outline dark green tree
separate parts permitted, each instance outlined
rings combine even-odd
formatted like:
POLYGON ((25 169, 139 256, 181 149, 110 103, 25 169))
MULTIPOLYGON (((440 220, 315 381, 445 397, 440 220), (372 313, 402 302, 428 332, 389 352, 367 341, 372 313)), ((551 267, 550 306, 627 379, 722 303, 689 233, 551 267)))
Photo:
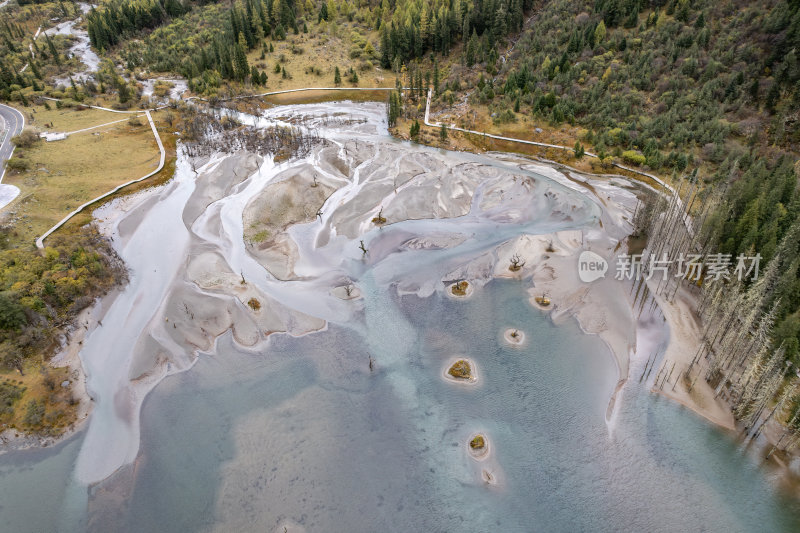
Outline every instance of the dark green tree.
POLYGON ((14 330, 19 328, 26 323, 26 317, 23 308, 13 296, 6 293, 0 293, 0 329, 5 330, 14 330))
POLYGON ((415 119, 410 128, 410 136, 412 140, 417 141, 420 131, 420 126, 419 121, 415 119))
POLYGON ((578 141, 576 141, 574 147, 574 157, 579 160, 583 158, 585 154, 585 150, 582 144, 578 141))
POLYGON ((57 50, 54 44, 46 32, 45 37, 50 54, 57 66, 61 66, 61 60, 57 50))

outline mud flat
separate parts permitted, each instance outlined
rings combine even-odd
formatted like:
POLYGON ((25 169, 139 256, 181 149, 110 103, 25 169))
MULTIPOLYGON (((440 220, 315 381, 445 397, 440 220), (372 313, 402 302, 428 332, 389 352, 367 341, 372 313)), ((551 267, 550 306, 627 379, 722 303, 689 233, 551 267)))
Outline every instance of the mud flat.
POLYGON ((212 206, 234 192, 266 162, 252 154, 240 153, 229 157, 215 157, 198 167, 186 158, 179 158, 175 178, 164 186, 110 203, 96 212, 104 232, 114 238, 114 245, 131 270, 131 281, 108 309, 101 328, 97 329, 87 338, 80 355, 88 375, 87 388, 96 405, 78 461, 77 474, 80 480, 89 483, 103 479, 135 458, 138 451, 138 414, 144 397, 165 376, 191 367, 200 351, 211 350, 217 337, 230 329, 236 342, 245 347, 254 347, 274 333, 304 334, 324 328, 325 321, 285 307, 231 268, 223 219, 212 206), (247 303, 254 299, 259 302, 257 310, 247 303), (109 357, 108 346, 115 346, 113 357, 109 357))
MULTIPOLYGON (((629 286, 613 279, 614 256, 623 252, 635 204, 635 186, 623 180, 570 176, 512 155, 455 153, 399 142, 386 135, 384 105, 339 103, 269 109, 263 116, 238 116, 243 123, 314 128, 324 140, 303 157, 275 162, 267 154, 221 153, 195 160, 179 155, 175 179, 164 186, 113 202, 96 213, 131 271, 131 282, 107 307, 102 326, 88 333, 80 355, 95 404, 85 434, 72 440, 79 460, 60 454, 71 496, 89 497, 89 521, 98 530, 163 530, 171 523, 182 530, 298 530, 384 531, 399 523, 408 530, 460 531, 466 518, 474 530, 518 530, 546 515, 556 529, 596 529, 599 511, 613 530, 797 531, 792 509, 772 494, 756 460, 750 461, 730 439, 650 393, 648 383, 627 380, 624 408, 614 395, 650 346, 628 303, 629 286), (597 253, 610 264, 606 277, 584 284, 577 276, 577 259, 585 249, 597 253), (510 357, 499 334, 515 323, 525 327, 527 345, 513 348, 537 357, 510 357), (463 387, 451 384, 447 372, 459 358, 471 363, 467 380, 479 373, 480 383, 463 387), (470 299, 455 302, 446 292, 455 280, 467 280, 476 291, 470 299), (480 432, 490 453, 474 461, 468 444, 480 432), (649 505, 638 496, 649 490, 672 506, 649 505), (552 300, 542 312, 530 306, 544 293, 552 300), (587 504, 564 508, 564 493, 587 504), (740 514, 707 502, 737 503, 740 514), (470 516, 441 512, 442 508, 470 509, 470 516), (510 271, 516 257, 525 265, 510 271)), ((33 500, 31 515, 47 504, 61 530, 81 531, 60 520, 62 503, 42 496, 40 479, 54 479, 55 470, 42 461, 23 471, 0 462, 3 519, 33 500), (37 498, 18 498, 20 481, 31 481, 37 498)), ((652 320, 652 329, 664 334, 664 324, 652 320)))
MULTIPOLYGON (((110 203, 97 212, 105 232, 114 238, 116 248, 132 270, 131 282, 110 309, 101 332, 91 334, 81 355, 89 378, 86 386, 98 404, 78 461, 78 479, 93 483, 135 459, 138 449, 138 414, 143 398, 164 376, 191 368, 201 351, 213 350, 215 340, 228 330, 239 347, 262 352, 272 334, 283 333, 297 336, 324 329, 329 322, 345 325, 366 308, 359 283, 368 272, 371 284, 422 297, 441 291, 454 298, 469 298, 473 291, 495 278, 517 278, 532 295, 543 290, 553 297, 552 316, 556 322, 574 316, 586 332, 598 335, 614 350, 621 378, 626 375, 633 321, 620 285, 606 278, 588 286, 577 279, 576 259, 581 250, 590 249, 610 259, 629 229, 626 218, 636 201, 631 191, 613 189, 614 201, 598 198, 546 166, 532 168, 529 161, 439 151, 397 142, 379 134, 384 110, 377 104, 353 105, 352 114, 330 114, 331 105, 324 104, 267 110, 261 118, 238 114, 240 122, 257 125, 293 123, 316 130, 324 140, 305 157, 278 163, 263 155, 244 152, 192 159, 180 154, 175 179, 162 187, 110 203), (444 280, 468 280, 458 295, 444 280), (104 347, 112 340, 119 348, 110 359, 104 347), (508 269, 514 257, 525 263, 516 272, 508 269), (348 298, 343 280, 355 287, 348 298), (374 224, 379 213, 386 223, 374 224)), ((475 361, 468 362, 471 370, 466 382, 476 381, 475 361)))
POLYGON ((312 222, 317 218, 326 200, 341 184, 324 176, 318 178, 314 167, 308 164, 289 169, 277 175, 268 186, 248 203, 243 214, 245 237, 251 251, 272 275, 283 280, 297 278, 293 270, 298 254, 297 246, 286 231, 292 225, 312 222))

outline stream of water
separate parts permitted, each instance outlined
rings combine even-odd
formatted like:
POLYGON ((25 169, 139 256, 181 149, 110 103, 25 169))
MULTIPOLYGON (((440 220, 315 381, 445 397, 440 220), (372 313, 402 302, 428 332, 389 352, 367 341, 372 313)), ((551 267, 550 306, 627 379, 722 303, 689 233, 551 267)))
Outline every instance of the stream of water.
MULTIPOLYGON (((75 40, 74 44, 70 47, 69 53, 74 56, 77 56, 86 67, 84 71, 74 74, 71 78, 76 82, 84 81, 90 78, 99 67, 100 63, 100 57, 92 50, 90 39, 87 31, 76 26, 80 21, 80 19, 75 19, 62 22, 44 32, 49 35, 63 35, 72 36, 75 40)), ((85 3, 77 3, 82 15, 84 16, 91 10, 92 5, 85 3)), ((70 76, 64 76, 59 78, 54 79, 55 83, 66 86, 70 85, 70 76)))

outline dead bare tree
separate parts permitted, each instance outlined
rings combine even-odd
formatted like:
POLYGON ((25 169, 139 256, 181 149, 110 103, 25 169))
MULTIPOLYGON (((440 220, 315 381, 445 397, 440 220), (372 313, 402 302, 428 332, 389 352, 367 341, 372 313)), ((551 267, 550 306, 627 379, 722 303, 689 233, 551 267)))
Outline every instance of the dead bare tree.
POLYGON ((387 220, 382 214, 383 208, 381 207, 377 216, 372 219, 372 222, 377 225, 381 225, 386 224, 387 220))
POLYGON ((266 128, 244 125, 231 116, 223 112, 221 116, 215 110, 201 111, 196 109, 191 111, 186 111, 182 125, 181 137, 184 142, 184 149, 190 157, 206 156, 216 152, 232 153, 241 150, 259 154, 287 157, 306 155, 312 147, 322 141, 313 129, 308 128, 275 126, 266 128))

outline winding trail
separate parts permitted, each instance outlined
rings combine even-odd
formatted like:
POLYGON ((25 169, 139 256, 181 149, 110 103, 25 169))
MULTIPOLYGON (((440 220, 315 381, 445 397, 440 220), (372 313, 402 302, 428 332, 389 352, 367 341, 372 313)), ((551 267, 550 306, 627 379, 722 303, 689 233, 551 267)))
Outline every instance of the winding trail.
MULTIPOLYGON (((449 130, 462 132, 499 140, 519 143, 569 151, 573 151, 573 148, 565 146, 509 137, 501 136, 462 128, 445 124, 444 127, 449 130)), ((612 162, 612 166, 643 176, 653 180, 671 193, 675 192, 673 187, 658 177, 654 175, 612 162)), ((430 122, 430 104, 433 91, 429 88, 427 98, 424 119, 424 125, 431 127, 441 127, 444 125, 440 122, 430 122)), ((586 151, 584 155, 590 157, 599 158, 596 154, 586 151)))
MULTIPOLYGON (((127 182, 100 196, 83 204, 63 219, 36 240, 36 244, 39 249, 43 249, 43 240, 88 206, 111 195, 132 184, 137 183, 158 173, 164 166, 165 153, 161 141, 149 112, 169 108, 168 104, 144 110, 117 110, 105 107, 89 105, 90 108, 121 114, 139 114, 144 112, 147 116, 161 152, 161 159, 158 169, 143 177, 127 182)), ((449 130, 472 134, 499 140, 557 149, 568 151, 573 151, 571 147, 485 133, 430 121, 430 104, 433 92, 430 88, 427 95, 424 124, 430 127, 444 127, 449 130)), ((318 91, 393 91, 395 87, 307 87, 309 88, 290 89, 247 95, 234 96, 226 101, 263 97, 297 92, 318 91)), ((671 194, 675 194, 675 189, 670 185, 657 176, 616 163, 612 162, 611 166, 646 177, 657 183, 671 194)), ((193 100, 208 101, 200 97, 189 97, 182 100, 189 102, 193 100)), ((596 154, 586 151, 585 156, 599 158, 596 154)), ((58 99, 49 97, 42 97, 47 100, 58 101, 58 99)), ((690 224, 688 220, 683 220, 689 228, 690 224)))
MULTIPOLYGON (((237 96, 229 100, 233 100, 262 97, 296 92, 313 91, 317 90, 322 91, 393 91, 395 87, 364 88, 356 87, 312 87, 310 88, 288 89, 284 90, 237 96)), ((449 130, 478 135, 499 140, 571 151, 574 148, 565 146, 496 135, 457 127, 450 125, 443 125, 449 130)), ((674 188, 657 176, 616 163, 611 163, 612 166, 649 178, 671 193, 675 192, 674 188)), ((433 90, 429 88, 427 96, 424 123, 428 127, 442 127, 442 122, 430 122, 430 106, 433 90)), ((596 154, 586 151, 584 155, 590 157, 599 158, 596 154)), ((190 97, 185 100, 196 99, 206 101, 198 97, 190 97)))
POLYGON ((146 114, 156 141, 160 151, 160 159, 158 167, 153 171, 142 177, 126 182, 103 194, 83 204, 69 214, 51 228, 36 240, 36 245, 40 250, 44 248, 44 240, 51 234, 62 226, 72 218, 89 206, 112 195, 122 189, 133 184, 140 182, 156 174, 162 170, 164 166, 166 153, 149 110, 143 112, 146 114))
MULTIPOLYGON (((519 143, 563 150, 569 152, 574 151, 571 147, 503 136, 485 133, 444 124, 430 121, 430 106, 433 90, 429 88, 427 98, 424 119, 424 125, 431 127, 444 127, 449 130, 462 132, 481 136, 499 140, 519 143)), ((662 187, 672 196, 676 195, 676 190, 669 184, 657 176, 614 162, 610 162, 611 166, 645 177, 653 181, 662 187)), ((693 225, 689 213, 684 213, 681 220, 691 235, 694 233, 693 225)), ((599 159, 599 156, 586 150, 583 155, 599 159)), ((679 205, 684 206, 683 199, 678 195, 677 201, 679 205)))
MULTIPOLYGON (((145 113, 149 122, 160 151, 160 160, 158 168, 145 176, 126 182, 103 194, 81 205, 62 219, 36 240, 37 249, 43 250, 45 239, 75 216, 89 206, 114 194, 120 190, 133 184, 138 183, 158 173, 163 169, 165 162, 165 151, 152 118, 149 112, 169 108, 168 104, 144 110, 117 110, 100 106, 89 105, 86 107, 121 114, 138 114, 145 113)), ((386 88, 311 88, 293 89, 264 93, 256 95, 246 95, 232 98, 237 99, 259 97, 294 92, 321 90, 395 90, 391 87, 386 88)), ((121 120, 99 125, 68 133, 68 135, 123 121, 121 120)), ((206 100, 198 97, 191 97, 184 100, 206 100)), ((56 98, 42 97, 44 99, 52 101, 60 101, 56 98)), ((2 194, 0 190, 0 207, 2 207, 2 194)), ((5 106, 12 110, 19 113, 16 109, 5 106)))

